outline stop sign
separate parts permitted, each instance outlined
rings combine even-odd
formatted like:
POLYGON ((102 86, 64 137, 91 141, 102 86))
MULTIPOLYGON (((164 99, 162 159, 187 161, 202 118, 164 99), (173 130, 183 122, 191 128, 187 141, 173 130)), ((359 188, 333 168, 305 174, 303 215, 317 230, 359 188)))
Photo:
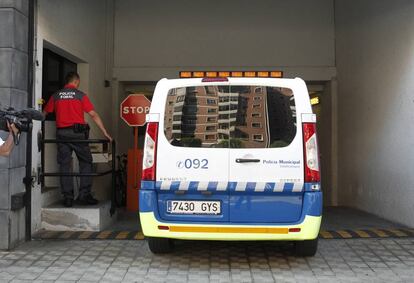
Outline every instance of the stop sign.
POLYGON ((150 106, 151 102, 142 94, 132 94, 125 98, 122 102, 120 106, 120 116, 128 125, 132 127, 139 126, 143 126, 146 122, 145 118, 147 113, 149 113, 150 106))

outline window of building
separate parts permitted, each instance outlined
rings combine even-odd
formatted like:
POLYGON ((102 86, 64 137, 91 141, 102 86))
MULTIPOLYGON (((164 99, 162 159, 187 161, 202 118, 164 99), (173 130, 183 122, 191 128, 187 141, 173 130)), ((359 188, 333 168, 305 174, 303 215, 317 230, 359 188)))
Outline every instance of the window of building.
POLYGON ((255 89, 255 93, 258 94, 262 93, 263 92, 263 88, 261 87, 256 87, 255 89))
MULTIPOLYGON (((225 139, 228 139, 228 135, 222 139, 218 140, 216 132, 218 127, 218 107, 211 105, 216 105, 219 100, 218 86, 208 87, 209 97, 204 99, 201 95, 205 95, 207 90, 203 87, 191 87, 179 88, 170 90, 167 97, 164 118, 165 123, 164 128, 164 134, 173 146, 188 147, 202 147, 207 148, 222 147, 226 147, 225 139), (179 100, 174 97, 178 92, 183 98, 179 100), (168 108, 182 112, 169 113, 168 108), (169 101, 174 101, 171 106, 169 101), (173 128, 169 132, 167 128, 173 128)), ((225 92, 220 92, 220 97, 226 97, 225 92)))
POLYGON ((289 145, 296 135, 296 113, 293 112, 295 102, 293 93, 290 89, 269 87, 257 87, 243 88, 235 86, 230 88, 230 93, 236 93, 235 89, 244 90, 238 94, 239 98, 237 105, 237 113, 235 121, 231 121, 230 134, 230 144, 232 148, 258 148, 281 147, 289 145), (243 92, 247 89, 249 89, 248 93, 243 92), (261 96, 257 95, 260 91, 261 96), (252 113, 249 109, 253 109, 252 113))
POLYGON ((177 96, 176 102, 180 102, 184 101, 185 97, 186 96, 179 95, 181 96, 177 96))
POLYGON ((184 112, 183 115, 185 112, 185 115, 193 115, 197 114, 198 110, 197 106, 191 105, 184 105, 183 112, 184 112))
POLYGON ((208 99, 206 100, 208 105, 215 105, 216 104, 216 100, 212 99, 208 99))
POLYGON ((263 140, 263 135, 261 134, 254 134, 252 138, 254 141, 258 141, 262 142, 263 140))
POLYGON ((277 87, 270 87, 262 86, 260 96, 256 95, 257 86, 215 86, 210 89, 211 100, 205 99, 199 99, 198 104, 193 104, 194 93, 206 93, 203 87, 192 87, 182 88, 169 92, 168 96, 179 93, 185 97, 181 114, 177 115, 172 114, 166 109, 176 109, 179 105, 169 105, 168 100, 176 103, 175 99, 167 98, 164 121, 165 121, 164 130, 167 140, 174 140, 173 145, 185 147, 203 147, 207 148, 216 147, 243 148, 272 148, 288 146, 293 140, 297 132, 294 93, 289 89, 277 87), (210 103, 233 101, 233 102, 213 108, 210 103), (171 131, 167 131, 176 121, 182 121, 171 131), (232 113, 226 113, 230 109, 232 113))
POLYGON ((229 105, 225 105, 223 106, 219 106, 219 111, 227 111, 231 108, 230 107, 229 105))

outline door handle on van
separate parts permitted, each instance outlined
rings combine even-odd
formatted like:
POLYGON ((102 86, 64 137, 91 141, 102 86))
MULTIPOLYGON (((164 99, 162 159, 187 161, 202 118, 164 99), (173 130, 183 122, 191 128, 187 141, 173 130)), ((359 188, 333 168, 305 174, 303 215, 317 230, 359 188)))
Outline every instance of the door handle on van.
POLYGON ((237 158, 236 161, 236 163, 256 163, 260 162, 260 159, 253 159, 241 158, 237 158))

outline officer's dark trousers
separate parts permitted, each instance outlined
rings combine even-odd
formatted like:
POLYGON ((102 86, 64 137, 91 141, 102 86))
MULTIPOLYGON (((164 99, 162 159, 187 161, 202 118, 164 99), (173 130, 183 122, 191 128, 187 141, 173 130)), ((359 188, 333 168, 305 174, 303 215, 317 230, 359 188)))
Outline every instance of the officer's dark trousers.
MULTIPOLYGON (((72 153, 74 150, 79 162, 80 173, 92 173, 92 156, 88 143, 59 143, 58 146, 57 160, 60 166, 60 172, 65 173, 72 171, 72 153)), ((66 140, 82 140, 87 139, 87 133, 75 133, 72 128, 65 128, 63 129, 57 129, 57 139, 66 140)), ((74 199, 73 184, 73 177, 61 177, 61 191, 64 197, 70 198, 74 199)), ((80 177, 79 197, 81 198, 91 193, 92 177, 80 177)))

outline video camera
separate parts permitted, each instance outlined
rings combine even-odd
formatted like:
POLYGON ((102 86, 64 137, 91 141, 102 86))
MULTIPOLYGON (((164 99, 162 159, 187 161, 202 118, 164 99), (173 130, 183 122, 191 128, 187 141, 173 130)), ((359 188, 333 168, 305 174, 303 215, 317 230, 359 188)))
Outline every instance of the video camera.
POLYGON ((10 106, 6 108, 0 108, 0 130, 9 131, 7 124, 8 121, 10 124, 14 124, 19 131, 19 135, 13 135, 14 141, 17 146, 20 140, 20 132, 28 132, 32 127, 32 120, 44 121, 44 116, 40 111, 30 108, 22 110, 16 110, 10 106))

